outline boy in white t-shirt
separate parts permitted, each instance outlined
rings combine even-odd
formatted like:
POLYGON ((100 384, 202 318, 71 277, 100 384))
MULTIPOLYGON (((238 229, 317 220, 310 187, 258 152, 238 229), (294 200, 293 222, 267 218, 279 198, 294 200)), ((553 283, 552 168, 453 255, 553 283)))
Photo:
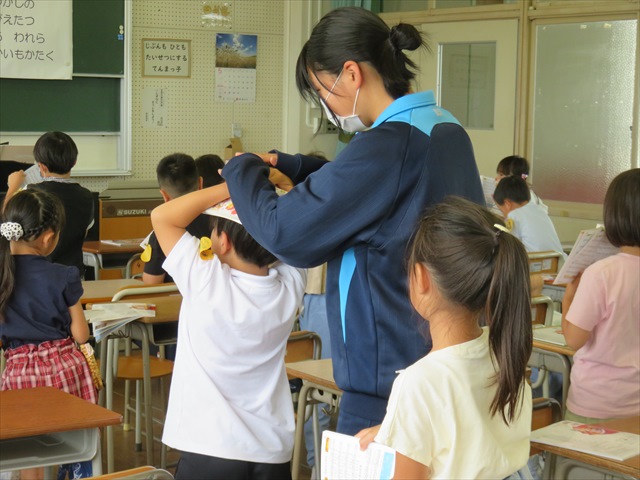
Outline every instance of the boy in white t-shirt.
POLYGON ((505 224, 510 230, 513 235, 520 239, 528 252, 554 251, 563 252, 562 246, 553 224, 547 213, 538 205, 531 201, 530 189, 523 178, 516 176, 508 176, 501 179, 497 185, 494 194, 495 203, 505 217, 505 224))
POLYGON ((167 257, 163 267, 173 278, 183 296, 179 323, 177 351, 163 436, 164 443, 182 452, 175 475, 176 479, 290 478, 290 463, 294 439, 294 415, 284 361, 286 342, 303 295, 306 281, 304 271, 279 263, 269 267, 277 259, 257 243, 241 225, 231 201, 219 203, 230 196, 226 185, 222 184, 185 195, 155 208, 150 217, 160 245, 167 257), (207 208, 212 217, 211 245, 186 233, 186 226, 207 208))

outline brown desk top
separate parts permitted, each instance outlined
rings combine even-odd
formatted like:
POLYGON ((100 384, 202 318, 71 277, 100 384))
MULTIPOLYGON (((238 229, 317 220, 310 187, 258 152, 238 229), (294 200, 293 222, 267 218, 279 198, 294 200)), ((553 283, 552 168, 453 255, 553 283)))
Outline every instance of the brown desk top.
POLYGON ((182 301, 182 296, 178 293, 169 295, 154 297, 131 297, 122 299, 119 303, 147 303, 156 305, 156 317, 143 317, 135 321, 144 324, 154 324, 176 322, 179 318, 179 314, 182 301))
POLYGON ((576 351, 569 347, 565 346, 558 345, 540 340, 534 339, 533 342, 533 347, 548 351, 550 352, 557 353, 570 357, 574 355, 576 351))
POLYGON ((84 292, 81 298, 81 303, 84 305, 88 303, 99 303, 110 302, 116 292, 126 287, 143 285, 141 281, 137 279, 108 279, 104 280, 93 280, 83 281, 82 284, 84 292))
POLYGON ((288 363, 286 365, 286 370, 288 375, 294 378, 300 378, 331 389, 340 390, 338 386, 335 383, 333 376, 332 359, 322 359, 320 360, 311 360, 288 363))
POLYGON ((118 413, 106 409, 52 387, 40 387, 32 389, 9 390, 0 392, 0 440, 90 428, 94 428, 120 424, 123 417, 118 413))
POLYGON ((88 253, 99 254, 137 253, 142 253, 142 249, 139 244, 142 239, 132 239, 132 243, 128 243, 123 245, 116 245, 110 244, 100 241, 85 241, 83 244, 83 251, 88 253))
MULTIPOLYGON (((640 477, 640 455, 631 458, 621 462, 613 459, 609 459, 564 448, 552 446, 535 442, 531 442, 532 447, 549 452, 594 466, 610 470, 619 473, 629 475, 635 478, 640 477)), ((600 423, 598 425, 619 431, 640 434, 640 416, 613 420, 600 423)))

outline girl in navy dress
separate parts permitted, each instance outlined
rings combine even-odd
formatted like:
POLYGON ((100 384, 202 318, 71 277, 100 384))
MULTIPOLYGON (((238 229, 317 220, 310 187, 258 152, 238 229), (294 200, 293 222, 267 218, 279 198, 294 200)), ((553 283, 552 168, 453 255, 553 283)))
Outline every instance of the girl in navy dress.
MULTIPOLYGON (((60 200, 48 193, 36 190, 26 190, 18 193, 8 201, 1 218, 0 229, 0 336, 6 360, 6 367, 0 380, 0 389, 5 390, 51 386, 96 404, 97 394, 86 359, 74 342, 85 343, 89 337, 89 330, 80 301, 83 291, 78 268, 50 263, 46 257, 56 246, 64 221, 64 210, 60 200)), ((22 479, 38 474, 38 468, 22 472, 22 479)))

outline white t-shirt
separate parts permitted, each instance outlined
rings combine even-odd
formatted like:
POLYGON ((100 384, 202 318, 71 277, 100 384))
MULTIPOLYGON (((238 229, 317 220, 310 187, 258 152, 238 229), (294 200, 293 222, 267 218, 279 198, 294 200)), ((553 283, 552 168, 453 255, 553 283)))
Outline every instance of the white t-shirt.
POLYGON ((624 417, 638 415, 640 408, 640 257, 624 253, 620 253, 596 262, 585 270, 566 317, 569 322, 582 329, 591 332, 589 339, 574 355, 567 404, 570 411, 581 416, 596 418, 624 417))
POLYGON ((186 232, 168 256, 162 267, 173 277, 183 296, 179 322, 177 350, 163 437, 163 443, 179 450, 222 458, 264 463, 284 463, 291 459, 294 440, 294 417, 289 385, 284 364, 286 341, 291 331, 296 311, 302 300, 306 280, 304 271, 280 263, 269 270, 268 276, 256 276, 232 269, 215 257, 211 260, 202 260, 199 255, 199 240, 186 232))
POLYGON ((533 252, 550 251, 563 252, 562 246, 553 224, 546 212, 539 206, 530 201, 523 206, 509 212, 507 219, 512 221, 512 225, 509 225, 512 234, 521 240, 524 245, 527 252, 533 252))
POLYGON ((480 337, 468 342, 432 352, 399 374, 393 385, 386 414, 376 440, 419 462, 432 468, 432 478, 459 479, 504 478, 522 468, 528 461, 532 408, 532 397, 529 385, 524 386, 522 411, 510 425, 505 424, 500 414, 490 417, 490 406, 497 388, 491 381, 496 372, 491 360, 488 339, 488 330, 485 326, 480 337))

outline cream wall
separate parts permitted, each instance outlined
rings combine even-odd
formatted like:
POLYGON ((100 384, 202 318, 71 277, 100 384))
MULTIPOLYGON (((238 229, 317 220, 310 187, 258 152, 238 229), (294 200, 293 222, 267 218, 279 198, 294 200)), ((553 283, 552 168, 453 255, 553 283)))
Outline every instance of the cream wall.
POLYGON ((79 179, 83 185, 95 191, 103 191, 110 181, 155 179, 155 169, 158 162, 165 155, 176 152, 183 152, 195 156, 207 153, 223 154, 224 147, 228 144, 233 121, 241 125, 243 133, 242 142, 247 151, 258 151, 281 146, 283 142, 283 69, 285 36, 284 19, 286 1, 282 0, 234 0, 233 5, 233 30, 215 29, 200 26, 202 2, 178 0, 137 0, 132 3, 132 64, 131 75, 132 175, 125 177, 87 177, 79 179), (219 33, 258 34, 257 87, 255 103, 222 103, 214 101, 215 34, 219 33), (191 78, 182 79, 164 78, 141 78, 141 46, 142 38, 191 39, 191 78), (141 122, 142 94, 145 88, 163 88, 168 104, 168 121, 166 128, 152 129, 143 127, 141 122))

